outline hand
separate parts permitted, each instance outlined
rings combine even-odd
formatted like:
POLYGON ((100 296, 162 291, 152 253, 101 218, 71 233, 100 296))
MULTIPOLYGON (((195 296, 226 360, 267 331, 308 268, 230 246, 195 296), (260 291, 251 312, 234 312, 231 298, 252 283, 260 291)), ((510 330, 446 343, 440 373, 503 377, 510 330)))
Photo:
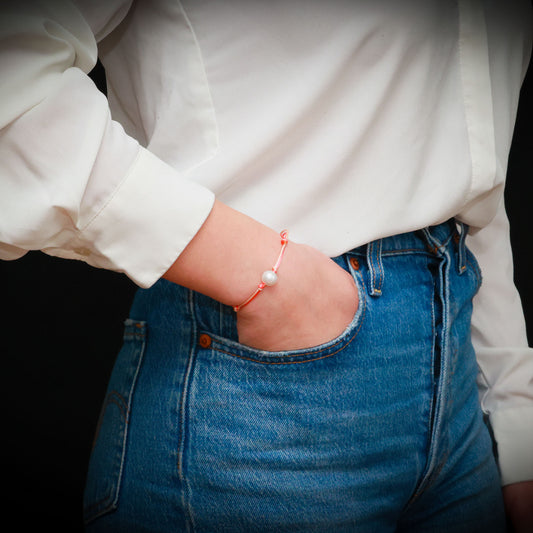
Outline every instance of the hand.
MULTIPOLYGON (((237 327, 240 341, 248 346, 269 351, 281 351, 312 347, 333 339, 342 333, 352 320, 358 308, 358 290, 351 276, 328 257, 311 247, 290 240, 278 272, 279 280, 277 284, 266 289, 237 313, 237 327)), ((210 214, 203 226, 164 275, 166 279, 202 293, 226 305, 235 305, 244 301, 256 288, 262 271, 272 265, 280 251, 280 234, 220 202, 216 201, 210 214)))
POLYGON ((533 481, 526 481, 505 486, 503 489, 503 494, 506 512, 515 533, 529 533, 533 532, 533 481))
POLYGON ((237 313, 237 327, 240 342, 251 347, 271 351, 295 350, 319 345, 333 339, 342 333, 352 320, 358 308, 358 290, 351 275, 326 256, 310 247, 290 242, 278 272, 279 280, 276 285, 265 288, 260 295, 237 313))

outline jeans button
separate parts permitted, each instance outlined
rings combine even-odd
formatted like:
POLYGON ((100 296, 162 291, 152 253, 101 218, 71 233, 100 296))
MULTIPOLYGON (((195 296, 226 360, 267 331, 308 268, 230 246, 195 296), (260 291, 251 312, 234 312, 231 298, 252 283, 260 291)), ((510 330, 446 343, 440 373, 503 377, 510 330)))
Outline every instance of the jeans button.
POLYGON ((351 257, 350 259, 350 263, 353 269, 355 270, 359 270, 360 267, 359 262, 355 257, 351 257))

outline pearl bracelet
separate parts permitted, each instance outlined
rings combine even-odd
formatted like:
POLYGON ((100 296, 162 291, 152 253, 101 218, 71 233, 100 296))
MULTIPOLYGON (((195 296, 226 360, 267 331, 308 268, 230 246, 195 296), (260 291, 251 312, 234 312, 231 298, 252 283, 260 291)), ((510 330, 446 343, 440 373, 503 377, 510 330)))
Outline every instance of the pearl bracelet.
POLYGON ((269 270, 264 271, 261 277, 261 281, 255 291, 250 297, 240 304, 233 307, 234 311, 237 312, 252 301, 265 287, 274 285, 277 283, 278 279, 277 271, 280 265, 288 243, 288 232, 285 230, 280 233, 281 241, 281 250, 275 265, 269 270))

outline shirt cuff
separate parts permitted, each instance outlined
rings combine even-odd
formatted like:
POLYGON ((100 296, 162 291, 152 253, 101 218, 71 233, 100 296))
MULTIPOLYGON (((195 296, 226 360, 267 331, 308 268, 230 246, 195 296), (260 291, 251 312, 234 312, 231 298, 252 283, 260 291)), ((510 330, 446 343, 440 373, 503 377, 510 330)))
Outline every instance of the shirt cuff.
POLYGON ((214 201, 214 194, 209 190, 185 178, 174 169, 144 148, 140 148, 139 153, 126 176, 105 204, 68 245, 68 249, 49 248, 42 250, 51 255, 82 260, 93 266, 125 273, 138 285, 145 288, 149 287, 164 274, 198 231, 211 211, 214 201))
POLYGON ((527 406, 510 408, 492 413, 490 418, 498 449, 498 458, 503 486, 519 482, 533 480, 533 407, 527 406))

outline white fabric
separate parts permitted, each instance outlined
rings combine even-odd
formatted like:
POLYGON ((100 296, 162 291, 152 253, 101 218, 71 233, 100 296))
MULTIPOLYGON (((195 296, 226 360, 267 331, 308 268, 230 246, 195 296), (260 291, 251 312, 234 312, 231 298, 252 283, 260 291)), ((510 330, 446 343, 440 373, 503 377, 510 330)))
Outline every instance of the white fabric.
POLYGON ((527 344, 520 301, 513 285, 508 229, 501 199, 519 92, 531 49, 531 15, 528 0, 509 3, 503 0, 418 0, 367 2, 360 0, 311 1, 213 0, 97 0, 3 2, 0 30, 0 258, 14 259, 35 248, 57 256, 82 259, 95 266, 124 272, 141 286, 150 286, 165 272, 204 222, 215 197, 276 229, 290 228, 292 239, 310 244, 333 256, 377 238, 436 224, 454 216, 473 227, 468 242, 478 256, 485 280, 474 306, 473 337, 478 356, 483 407, 490 414, 502 456, 503 483, 533 478, 533 355, 527 344), (107 73, 109 105, 86 75, 96 62, 97 48, 107 73))

